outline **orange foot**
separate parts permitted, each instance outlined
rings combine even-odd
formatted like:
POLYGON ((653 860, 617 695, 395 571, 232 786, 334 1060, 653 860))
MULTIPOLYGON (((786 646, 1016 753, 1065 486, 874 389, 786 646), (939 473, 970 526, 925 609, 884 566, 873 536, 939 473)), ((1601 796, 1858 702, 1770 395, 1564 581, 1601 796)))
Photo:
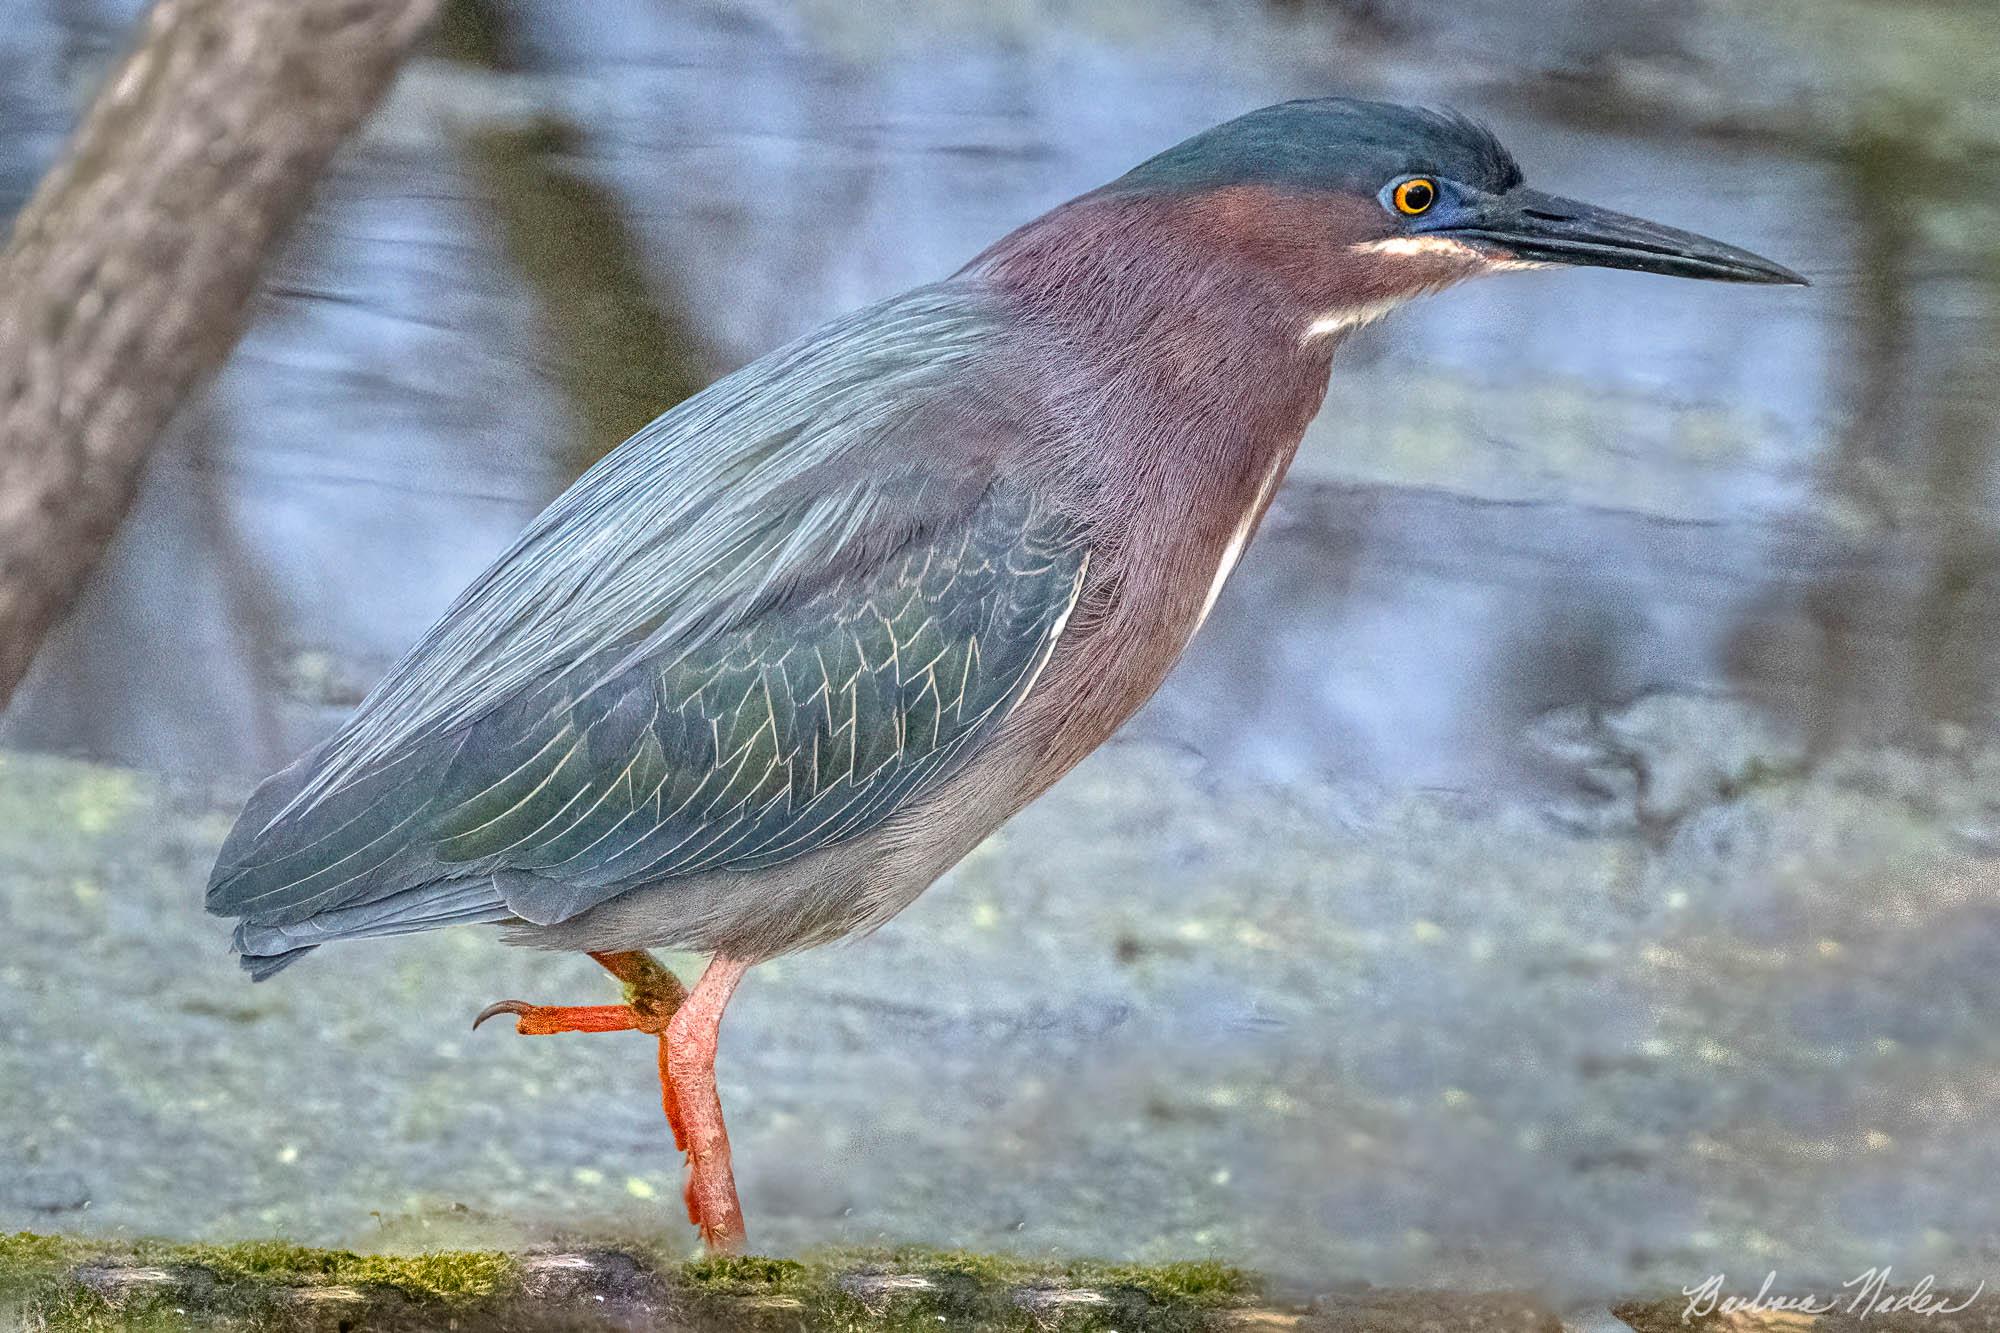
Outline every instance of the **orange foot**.
POLYGON ((691 992, 649 954, 636 952, 590 954, 625 984, 627 1002, 619 1005, 542 1006, 511 1000, 490 1005, 475 1019, 474 1028, 500 1013, 514 1014, 519 1034, 542 1035, 566 1032, 641 1031, 659 1038, 659 1071, 663 1108, 677 1147, 687 1156, 684 1196, 689 1216, 710 1251, 729 1252, 742 1248, 746 1232, 733 1178, 730 1149, 714 1078, 714 1063, 722 1012, 748 964, 716 956, 691 992))

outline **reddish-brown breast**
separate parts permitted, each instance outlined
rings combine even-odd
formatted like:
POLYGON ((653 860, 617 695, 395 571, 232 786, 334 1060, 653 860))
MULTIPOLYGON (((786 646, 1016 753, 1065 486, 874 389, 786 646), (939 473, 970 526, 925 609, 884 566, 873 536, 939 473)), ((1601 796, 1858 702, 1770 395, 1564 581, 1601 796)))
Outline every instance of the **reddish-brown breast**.
POLYGON ((1422 276, 1399 264, 1389 277, 1354 245, 1389 233, 1370 203, 1241 186, 1200 194, 1142 196, 1103 191, 1065 206, 1006 238, 969 266, 965 277, 990 283, 1016 310, 1025 361, 1047 420, 1034 467, 1075 506, 1093 537, 1086 589, 1050 665, 1017 716, 1016 734, 1039 750, 1038 785, 1017 798, 1024 804, 1100 743, 1155 691, 1189 640, 1258 522, 1323 397, 1337 334, 1308 332, 1334 312, 1385 305, 1422 276))

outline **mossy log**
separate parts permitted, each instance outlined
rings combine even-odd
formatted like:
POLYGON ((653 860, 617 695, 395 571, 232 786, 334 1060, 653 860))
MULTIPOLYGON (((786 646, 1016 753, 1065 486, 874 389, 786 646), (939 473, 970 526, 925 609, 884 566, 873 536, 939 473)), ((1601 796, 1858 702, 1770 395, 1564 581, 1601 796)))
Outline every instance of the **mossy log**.
MULTIPOLYGON (((1102 1330, 1124 1333, 1416 1327, 1375 1322, 1394 1295, 1374 1293, 1366 1326, 1267 1301, 1251 1276, 1214 1262, 1118 1265, 919 1250, 837 1253, 805 1261, 750 1256, 677 1261, 641 1246, 528 1252, 434 1252, 405 1256, 367 1255, 266 1242, 232 1245, 112 1244, 24 1233, 0 1239, 0 1311, 11 1310, 27 1327, 53 1329, 284 1328, 356 1330, 382 1328, 760 1330, 975 1330, 1014 1333, 1102 1330)), ((1556 1331, 1559 1323, 1520 1297, 1458 1300, 1455 1327, 1556 1331)))
POLYGON ((679 1261, 643 1245, 526 1252, 440 1251, 398 1256, 309 1248, 275 1241, 225 1245, 126 1244, 21 1233, 0 1238, 0 1323, 47 1330, 288 1329, 300 1330, 449 1329, 460 1331, 651 1329, 676 1333, 965 1330, 984 1333, 1547 1333, 1627 1327, 1637 1333, 1934 1333, 2000 1329, 2000 1306, 1938 1294, 1949 1315, 1886 1309, 1858 1313, 1845 1307, 1810 1316, 1783 1309, 1692 1310, 1684 1294, 1631 1299, 1568 1322, 1542 1301, 1520 1292, 1465 1293, 1341 1283, 1320 1294, 1281 1299, 1245 1272, 1212 1262, 1125 1265, 913 1249, 832 1253, 803 1261, 752 1256, 679 1261))

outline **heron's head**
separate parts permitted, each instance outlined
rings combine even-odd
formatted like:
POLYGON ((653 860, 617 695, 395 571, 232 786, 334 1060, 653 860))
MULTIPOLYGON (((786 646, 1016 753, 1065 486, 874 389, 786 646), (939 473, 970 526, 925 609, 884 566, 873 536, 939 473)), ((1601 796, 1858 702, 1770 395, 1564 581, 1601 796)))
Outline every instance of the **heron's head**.
POLYGON ((1461 116, 1376 102, 1324 97, 1266 107, 1205 131, 1147 161, 1099 192, 1100 197, 1177 201, 1208 233, 1248 247, 1271 267, 1283 268, 1325 306, 1308 329, 1328 334, 1369 320, 1404 300, 1483 273, 1559 265, 1596 266, 1727 282, 1803 284, 1804 278, 1781 265, 1721 241, 1529 188, 1514 158, 1487 129, 1461 116))

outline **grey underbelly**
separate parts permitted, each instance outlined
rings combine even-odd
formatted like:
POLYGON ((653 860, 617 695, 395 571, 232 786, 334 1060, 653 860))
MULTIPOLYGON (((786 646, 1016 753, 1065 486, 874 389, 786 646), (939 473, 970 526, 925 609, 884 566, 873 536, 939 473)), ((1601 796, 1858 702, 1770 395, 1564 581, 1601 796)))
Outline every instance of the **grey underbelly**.
POLYGON ((633 888, 568 920, 548 925, 519 924, 508 927, 507 942, 534 947, 602 952, 641 949, 684 949, 756 962, 874 929, 898 913, 996 829, 1027 799, 1030 768, 1005 743, 976 758, 935 790, 861 835, 768 868, 711 872, 633 888))

